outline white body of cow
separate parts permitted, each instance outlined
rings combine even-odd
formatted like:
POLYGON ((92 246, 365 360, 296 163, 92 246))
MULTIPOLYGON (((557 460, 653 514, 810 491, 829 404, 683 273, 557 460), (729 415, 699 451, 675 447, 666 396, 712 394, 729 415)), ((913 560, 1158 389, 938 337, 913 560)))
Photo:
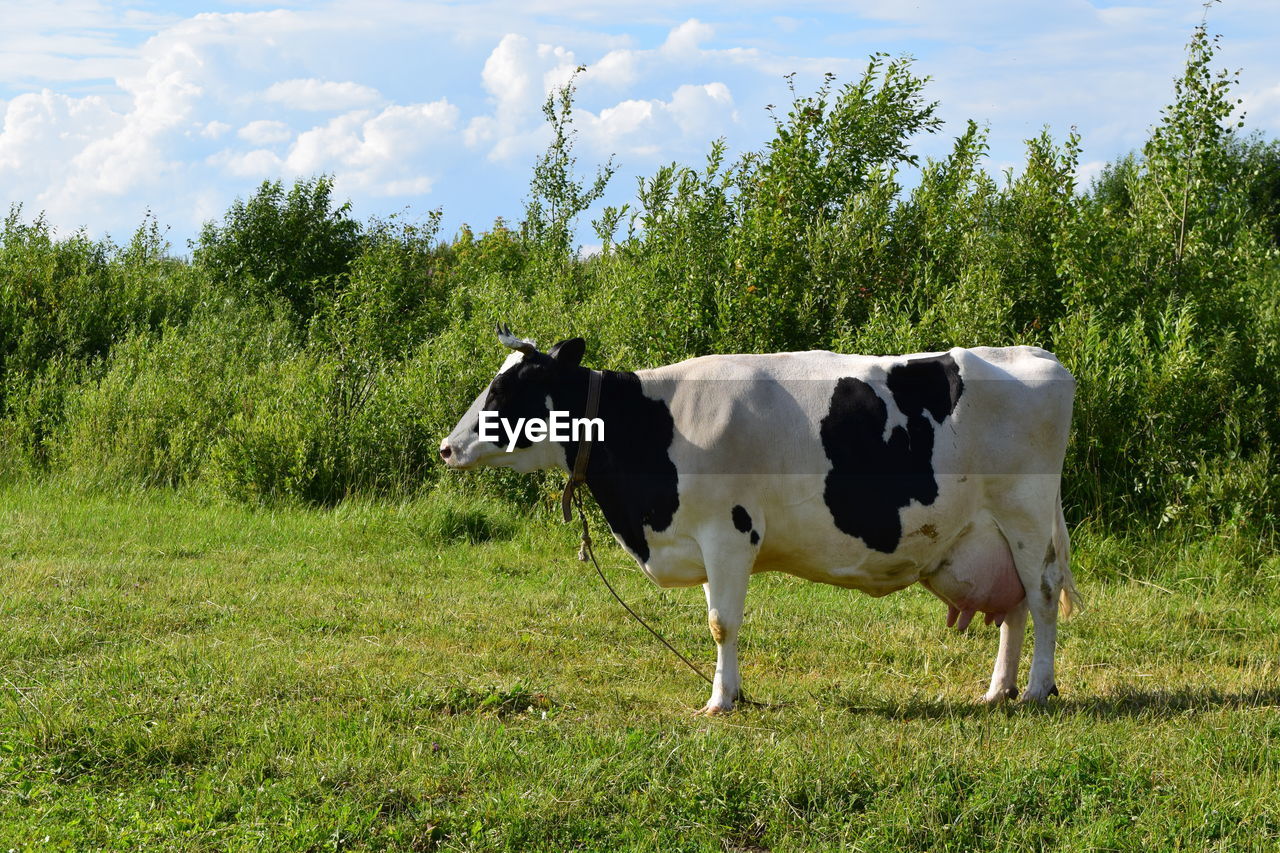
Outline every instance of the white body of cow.
MULTIPOLYGON (((611 382, 605 381, 601 401, 606 449, 593 448, 591 485, 620 543, 662 587, 704 585, 718 657, 713 693, 703 712, 730 711, 740 691, 737 645, 750 575, 775 570, 880 596, 920 581, 950 605, 950 619, 965 627, 975 611, 1001 622, 999 649, 986 701, 1017 695, 1017 671, 1028 611, 1033 616, 1035 645, 1025 700, 1042 701, 1053 691, 1057 610, 1075 596, 1069 565, 1069 542, 1059 499, 1075 381, 1051 353, 1032 347, 960 349, 907 356, 875 357, 818 352, 706 356, 633 374, 645 399, 669 411, 672 431, 665 450, 676 475, 677 508, 627 532, 615 504, 627 504, 628 483, 649 482, 643 465, 628 471, 623 447, 609 454, 610 430, 624 429, 628 408, 609 407, 611 382), (597 453, 608 456, 595 472, 597 453)), ((476 439, 468 425, 487 397, 483 394, 441 448, 450 466, 500 465, 525 470, 554 466, 567 469, 576 449, 542 442, 511 453, 476 439)), ((504 371, 531 354, 514 354, 504 371)))

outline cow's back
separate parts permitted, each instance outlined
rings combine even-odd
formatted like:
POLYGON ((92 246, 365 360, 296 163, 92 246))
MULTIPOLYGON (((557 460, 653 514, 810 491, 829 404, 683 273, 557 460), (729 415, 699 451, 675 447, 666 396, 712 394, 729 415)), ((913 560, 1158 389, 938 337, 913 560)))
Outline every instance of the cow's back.
MULTIPOLYGON (((953 411, 941 419, 935 450, 943 466, 963 460, 962 468, 985 468, 992 472, 1039 463, 1039 459, 1064 454, 1074 389, 1073 377, 1050 352, 1036 347, 1018 346, 1001 348, 984 347, 897 356, 865 356, 816 351, 754 355, 710 355, 639 373, 646 396, 664 400, 671 409, 677 436, 671 453, 682 475, 720 474, 736 476, 827 473, 831 462, 822 448, 821 423, 830 416, 837 383, 852 379, 865 383, 886 406, 886 430, 909 421, 891 390, 892 373, 923 361, 951 360, 961 384, 953 411)), ((925 376, 920 381, 937 381, 938 376, 925 376)))
POLYGON ((680 555, 681 582, 697 582, 693 542, 723 523, 737 506, 754 520, 762 540, 755 562, 756 571, 777 569, 878 594, 910 584, 938 562, 993 501, 1017 499, 1019 492, 1056 491, 1066 444, 1074 382, 1054 356, 1036 347, 966 349, 883 357, 814 352, 706 356, 639 373, 645 395, 668 403, 676 428, 669 454, 679 474, 679 509, 669 529, 653 534, 656 572, 664 543, 680 555))

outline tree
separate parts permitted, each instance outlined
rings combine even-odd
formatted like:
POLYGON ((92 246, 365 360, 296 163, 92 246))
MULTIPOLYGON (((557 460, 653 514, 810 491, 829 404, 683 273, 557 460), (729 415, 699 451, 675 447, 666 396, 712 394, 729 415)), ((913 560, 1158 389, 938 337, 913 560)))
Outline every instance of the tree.
POLYGON ((328 175, 297 181, 286 194, 281 181, 265 181, 248 201, 237 200, 225 214, 221 225, 206 222, 196 243, 194 253, 196 263, 206 269, 214 280, 236 293, 264 301, 282 299, 291 307, 298 325, 305 325, 324 299, 340 288, 361 245, 361 227, 349 214, 350 202, 335 207, 332 200, 333 180, 328 175))

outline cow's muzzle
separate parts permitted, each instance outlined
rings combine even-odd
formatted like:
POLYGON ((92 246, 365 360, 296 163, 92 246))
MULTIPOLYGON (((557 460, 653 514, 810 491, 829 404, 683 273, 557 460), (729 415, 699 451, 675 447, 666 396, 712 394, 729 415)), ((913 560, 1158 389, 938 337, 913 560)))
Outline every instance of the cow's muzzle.
POLYGON ((439 450, 440 457, 447 467, 454 468, 461 467, 458 463, 458 455, 447 439, 444 439, 441 444, 439 450))

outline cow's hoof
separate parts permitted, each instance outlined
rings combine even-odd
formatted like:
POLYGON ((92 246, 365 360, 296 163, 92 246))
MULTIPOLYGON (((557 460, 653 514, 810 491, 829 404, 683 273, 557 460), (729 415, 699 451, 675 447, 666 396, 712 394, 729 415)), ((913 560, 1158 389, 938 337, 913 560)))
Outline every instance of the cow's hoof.
POLYGON ((1028 702, 1042 705, 1045 704, 1049 696, 1056 696, 1060 694, 1055 684, 1051 684, 1046 690, 1034 691, 1029 687, 1022 697, 1024 703, 1028 702))
POLYGON ((1019 691, 1017 687, 1010 687, 1001 689, 994 689, 985 694, 980 701, 988 705, 995 705, 1000 704, 1007 700, 1016 700, 1019 695, 1019 691))
POLYGON ((733 706, 724 706, 710 702, 708 702, 704 707, 694 714, 698 717, 709 717, 724 716, 729 714, 733 711, 733 706))
POLYGON ((1019 688, 1015 686, 1011 686, 1006 688, 1001 688, 995 689, 987 693, 984 697, 984 701, 988 704, 997 704, 1012 700, 1017 700, 1020 693, 1019 688))

